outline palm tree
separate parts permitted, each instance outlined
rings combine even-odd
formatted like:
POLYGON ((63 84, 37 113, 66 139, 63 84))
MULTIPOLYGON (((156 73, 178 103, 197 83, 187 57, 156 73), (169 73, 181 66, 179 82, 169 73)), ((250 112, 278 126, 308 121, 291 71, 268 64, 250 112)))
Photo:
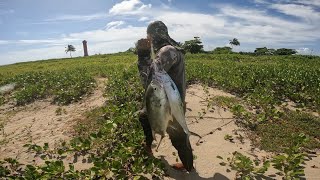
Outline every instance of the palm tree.
POLYGON ((231 41, 229 43, 232 47, 233 49, 233 46, 240 46, 240 43, 237 38, 233 38, 233 39, 228 41, 231 41))
POLYGON ((67 53, 70 52, 70 57, 72 58, 71 52, 72 52, 76 51, 75 47, 72 45, 67 45, 69 46, 65 47, 66 48, 65 52, 67 53))

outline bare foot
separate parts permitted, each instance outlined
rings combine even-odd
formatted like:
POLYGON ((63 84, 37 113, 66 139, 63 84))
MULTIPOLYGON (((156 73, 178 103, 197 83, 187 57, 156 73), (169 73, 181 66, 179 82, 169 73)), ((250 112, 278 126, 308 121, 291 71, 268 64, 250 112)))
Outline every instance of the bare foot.
POLYGON ((186 171, 186 170, 183 164, 181 163, 175 163, 177 164, 173 164, 172 167, 173 168, 179 171, 186 171))

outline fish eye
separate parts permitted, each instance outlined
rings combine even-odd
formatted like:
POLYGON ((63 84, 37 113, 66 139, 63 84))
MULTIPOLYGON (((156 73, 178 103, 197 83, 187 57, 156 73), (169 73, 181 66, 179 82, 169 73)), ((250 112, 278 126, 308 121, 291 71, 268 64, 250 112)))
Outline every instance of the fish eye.
POLYGON ((157 88, 154 88, 154 90, 157 90, 157 88))

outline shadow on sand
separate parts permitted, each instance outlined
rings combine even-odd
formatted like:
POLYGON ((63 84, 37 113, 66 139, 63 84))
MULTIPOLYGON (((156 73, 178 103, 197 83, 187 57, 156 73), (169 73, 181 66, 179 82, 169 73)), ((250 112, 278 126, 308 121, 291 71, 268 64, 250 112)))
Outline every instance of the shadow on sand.
POLYGON ((167 168, 167 173, 171 179, 172 178, 178 180, 230 180, 227 177, 219 173, 215 173, 212 177, 208 178, 201 177, 196 170, 194 170, 188 173, 189 172, 178 171, 172 168, 169 164, 165 159, 164 156, 161 156, 161 159, 164 163, 167 168))

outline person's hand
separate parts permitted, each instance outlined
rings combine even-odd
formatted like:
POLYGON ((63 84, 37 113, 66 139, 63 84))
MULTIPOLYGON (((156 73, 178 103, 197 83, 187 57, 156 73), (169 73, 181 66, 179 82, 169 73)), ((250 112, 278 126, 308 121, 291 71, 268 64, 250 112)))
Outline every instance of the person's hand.
POLYGON ((136 44, 136 48, 138 52, 141 51, 150 51, 151 47, 151 44, 149 40, 144 38, 143 38, 139 40, 138 40, 136 44))

